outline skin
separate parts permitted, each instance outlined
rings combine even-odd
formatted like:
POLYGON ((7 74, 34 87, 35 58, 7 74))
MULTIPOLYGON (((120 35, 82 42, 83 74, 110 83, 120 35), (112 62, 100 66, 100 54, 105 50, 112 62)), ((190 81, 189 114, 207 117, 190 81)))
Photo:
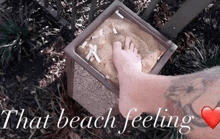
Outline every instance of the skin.
POLYGON ((137 108, 137 112, 132 112, 130 119, 140 115, 143 112, 151 113, 152 114, 156 114, 159 108, 168 109, 168 112, 162 111, 162 115, 168 116, 176 115, 182 117, 185 115, 191 115, 195 116, 190 125, 192 129, 189 134, 186 135, 190 138, 211 139, 220 139, 220 123, 215 129, 211 129, 204 121, 201 116, 201 109, 205 106, 209 106, 213 108, 220 106, 220 67, 215 67, 210 69, 195 73, 186 75, 176 76, 171 76, 153 75, 147 74, 142 72, 141 57, 138 53, 134 45, 129 38, 126 38, 123 50, 121 42, 113 42, 113 61, 118 72, 119 84, 120 88, 119 105, 119 109, 122 114, 125 118, 130 109, 137 108))

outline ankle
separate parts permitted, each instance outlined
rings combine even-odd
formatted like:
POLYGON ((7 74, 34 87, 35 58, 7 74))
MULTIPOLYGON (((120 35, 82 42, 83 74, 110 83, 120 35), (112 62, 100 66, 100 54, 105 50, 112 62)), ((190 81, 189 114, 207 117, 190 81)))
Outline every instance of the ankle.
POLYGON ((165 108, 167 104, 166 105, 167 101, 165 94, 168 88, 169 83, 170 81, 168 76, 164 76, 147 74, 147 75, 142 76, 142 81, 140 81, 140 85, 139 90, 147 90, 147 94, 146 92, 142 92, 142 94, 140 94, 139 99, 145 100, 145 105, 142 105, 148 107, 146 108, 145 108, 148 113, 156 114, 159 108, 165 108))

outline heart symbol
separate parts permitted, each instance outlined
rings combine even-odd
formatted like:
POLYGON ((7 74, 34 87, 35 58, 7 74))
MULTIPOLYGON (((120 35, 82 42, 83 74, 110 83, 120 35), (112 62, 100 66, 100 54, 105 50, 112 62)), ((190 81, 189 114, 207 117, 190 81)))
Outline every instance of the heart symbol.
POLYGON ((201 114, 205 122, 213 129, 220 123, 220 107, 216 107, 215 109, 210 108, 209 106, 205 106, 201 111, 201 114))

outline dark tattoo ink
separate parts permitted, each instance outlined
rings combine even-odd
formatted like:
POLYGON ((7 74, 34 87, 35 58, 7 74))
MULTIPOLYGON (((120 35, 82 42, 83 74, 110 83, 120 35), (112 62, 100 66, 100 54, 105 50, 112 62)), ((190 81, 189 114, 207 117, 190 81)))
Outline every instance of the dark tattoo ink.
MULTIPOLYGON (((175 103, 176 107, 180 108, 183 112, 183 114, 188 115, 194 115, 194 120, 192 120, 192 124, 193 124, 200 127, 207 127, 208 125, 206 124, 201 116, 197 114, 192 106, 199 98, 204 97, 203 94, 210 93, 208 90, 209 89, 218 81, 220 86, 220 67, 216 67, 205 71, 199 72, 192 74, 181 76, 176 79, 171 81, 171 84, 166 93, 166 97, 170 100, 171 100, 175 103)), ((220 101, 215 103, 218 107, 220 105, 220 101)), ((220 95, 220 90, 219 92, 219 97, 220 95)))
POLYGON ((192 124, 196 125, 200 127, 207 127, 207 125, 204 121, 201 116, 197 115, 194 111, 191 105, 188 104, 184 106, 184 113, 187 113, 189 115, 193 115, 194 117, 192 121, 192 124))
POLYGON ((193 90, 193 86, 189 86, 187 90, 187 93, 191 93, 193 90))

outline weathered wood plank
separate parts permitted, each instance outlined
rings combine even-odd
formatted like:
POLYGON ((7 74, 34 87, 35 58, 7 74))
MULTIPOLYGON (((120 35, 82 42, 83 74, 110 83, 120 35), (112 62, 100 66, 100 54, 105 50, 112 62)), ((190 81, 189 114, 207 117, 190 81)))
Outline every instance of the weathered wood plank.
POLYGON ((61 11, 62 9, 61 0, 56 0, 57 10, 57 18, 60 19, 61 17, 61 11))
POLYGON ((75 30, 76 16, 77 12, 76 11, 76 0, 72 0, 72 8, 71 21, 71 30, 74 31, 75 30))
POLYGON ((94 15, 97 3, 97 0, 92 0, 91 4, 91 8, 89 14, 89 19, 88 23, 90 24, 94 19, 94 15))
MULTIPOLYGON (((52 8, 52 7, 48 5, 47 9, 46 7, 44 7, 44 0, 34 0, 32 1, 38 4, 43 7, 47 12, 55 18, 56 18, 57 14, 57 11, 52 8)), ((68 21, 61 17, 59 21, 59 23, 60 23, 64 26, 69 26, 70 24, 68 21)))
POLYGON ((147 8, 142 15, 141 18, 145 20, 145 21, 149 19, 150 15, 153 11, 156 6, 156 4, 161 0, 151 0, 151 1, 148 6, 147 8))
POLYGON ((48 0, 44 0, 44 5, 46 9, 48 6, 48 0))
POLYGON ((171 18, 160 30, 161 33, 170 39, 171 39, 175 38, 182 29, 191 21, 209 4, 215 0, 186 0, 188 1, 184 2, 180 9, 175 13, 173 17, 171 17, 171 18))

